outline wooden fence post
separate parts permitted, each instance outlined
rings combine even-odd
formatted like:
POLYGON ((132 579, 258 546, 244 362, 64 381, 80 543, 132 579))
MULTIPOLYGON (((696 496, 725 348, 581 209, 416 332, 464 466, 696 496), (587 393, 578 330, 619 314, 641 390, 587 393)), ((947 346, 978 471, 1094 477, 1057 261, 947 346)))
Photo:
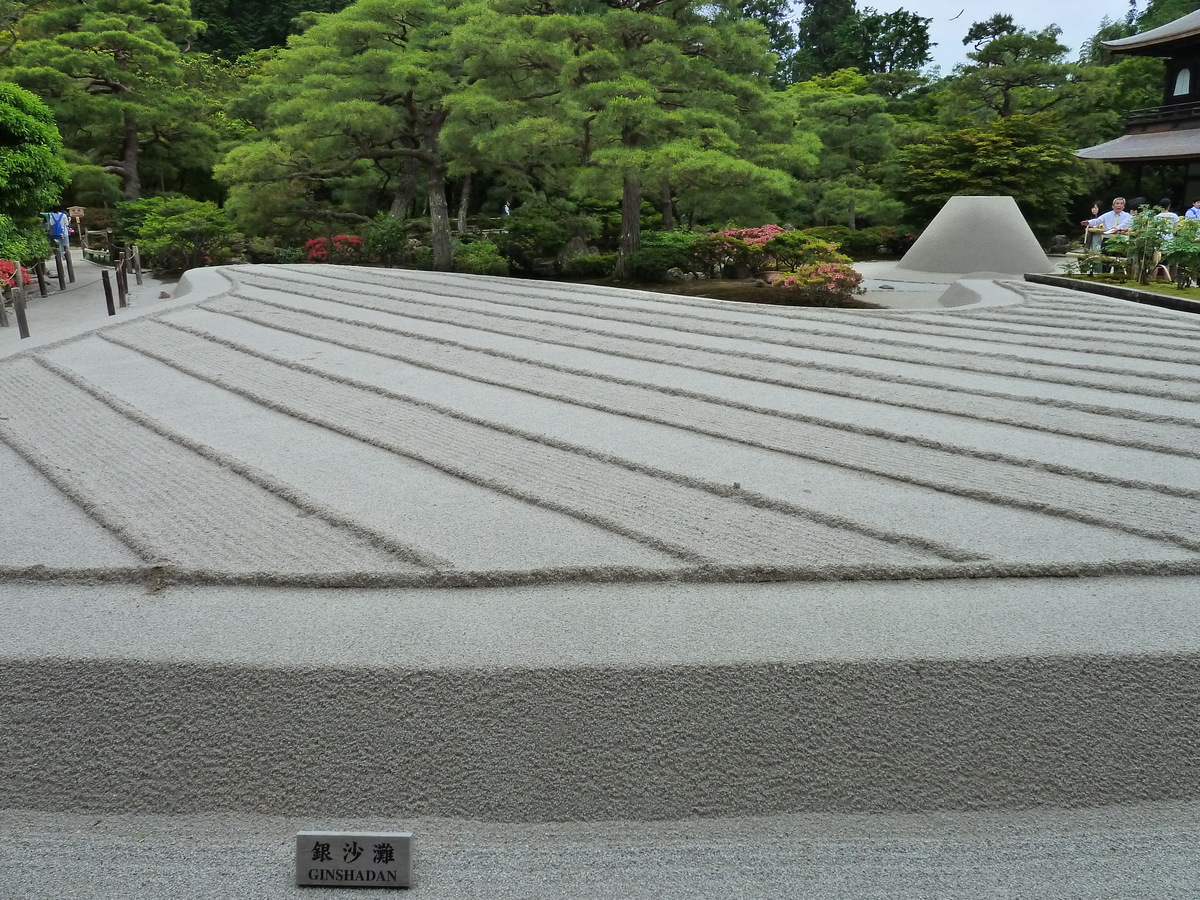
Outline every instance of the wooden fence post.
POLYGON ((108 316, 116 316, 112 286, 111 284, 109 270, 106 269, 102 271, 102 280, 105 294, 108 316))
POLYGON ((63 255, 66 265, 68 279, 71 283, 75 283, 75 275, 73 267, 72 256, 69 244, 63 253, 63 255))
POLYGON ((14 308, 18 325, 19 334, 21 339, 29 338, 30 334, 26 314, 26 298, 21 275, 21 266, 17 265, 15 276, 16 292, 14 296, 14 308))
POLYGON ((59 283, 60 291, 66 291, 66 283, 64 275, 64 269, 63 254, 59 247, 55 245, 54 252, 54 256, 56 264, 56 276, 59 283))
POLYGON ((45 261, 40 259, 34 267, 38 282, 40 296, 44 298, 49 294, 47 283, 45 261))
POLYGON ((143 283, 142 267, 140 257, 140 249, 138 245, 132 244, 132 256, 136 280, 136 282, 140 287, 143 283))
POLYGON ((120 308, 126 308, 128 304, 127 299, 128 289, 126 273, 127 262, 124 251, 118 251, 115 273, 119 304, 120 308))

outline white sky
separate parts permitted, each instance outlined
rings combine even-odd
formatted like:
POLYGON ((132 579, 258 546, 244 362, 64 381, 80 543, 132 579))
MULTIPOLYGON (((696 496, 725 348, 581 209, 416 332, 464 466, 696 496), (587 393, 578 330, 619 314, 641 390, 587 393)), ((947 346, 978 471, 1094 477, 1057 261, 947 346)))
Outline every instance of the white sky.
MULTIPOLYGON (((858 8, 874 7, 882 13, 902 8, 921 16, 934 19, 930 26, 931 40, 938 44, 933 49, 934 63, 940 66, 942 75, 948 75, 955 64, 966 61, 965 53, 972 48, 962 46, 961 40, 973 22, 986 20, 996 13, 1010 14, 1018 26, 1032 30, 1039 30, 1054 23, 1062 29, 1060 40, 1070 48, 1068 60, 1075 61, 1082 42, 1093 35, 1105 17, 1115 20, 1123 19, 1128 10, 1128 0, 900 0, 859 0, 858 8)), ((1139 0, 1139 12, 1146 7, 1146 0, 1139 0)))

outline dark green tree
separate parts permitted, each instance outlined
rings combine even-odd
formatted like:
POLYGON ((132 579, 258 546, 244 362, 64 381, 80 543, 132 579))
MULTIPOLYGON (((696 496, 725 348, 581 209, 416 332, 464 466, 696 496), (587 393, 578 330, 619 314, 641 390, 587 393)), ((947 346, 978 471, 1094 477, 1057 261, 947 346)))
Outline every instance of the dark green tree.
POLYGON ((898 171, 892 186, 895 194, 907 202, 918 219, 931 220, 950 197, 957 195, 1012 195, 1033 229, 1041 235, 1051 234, 1060 226, 1064 210, 1081 188, 1086 166, 1073 153, 1075 145, 1053 120, 1043 117, 1014 115, 979 126, 938 133, 904 148, 897 155, 898 171))
POLYGON ((465 60, 449 36, 469 19, 489 15, 488 6, 449 5, 438 0, 361 0, 340 12, 324 15, 263 69, 256 88, 266 100, 266 121, 257 139, 234 148, 217 168, 217 177, 230 186, 229 205, 240 223, 262 227, 266 220, 368 223, 381 206, 381 195, 391 185, 394 196, 403 190, 405 163, 412 160, 423 169, 427 191, 435 269, 451 269, 453 257, 446 179, 448 160, 441 135, 451 114, 449 99, 466 84, 465 60))
POLYGON ((864 75, 918 69, 930 61, 932 45, 929 34, 931 19, 901 9, 883 14, 870 7, 858 10, 855 0, 803 0, 804 9, 797 23, 798 48, 791 60, 790 81, 798 81, 847 68, 858 68, 864 75))
POLYGON ((493 28, 460 37, 476 50, 470 61, 471 88, 455 105, 480 124, 479 149, 500 165, 531 169, 541 160, 551 159, 574 198, 620 199, 622 211, 617 276, 628 277, 630 257, 640 248, 642 195, 661 197, 686 189, 696 203, 742 202, 771 193, 781 202, 796 185, 778 166, 788 165, 794 136, 778 134, 780 119, 768 115, 770 58, 760 27, 712 4, 650 0, 589 0, 534 14, 502 16, 489 21, 493 28), (774 144, 770 165, 765 165, 751 145, 774 144))
POLYGON ((1200 0, 1149 0, 1144 10, 1136 19, 1137 32, 1145 31, 1168 23, 1200 9, 1200 0))
POLYGON ((44 6, 30 9, 17 22, 17 41, 9 52, 0 57, 0 75, 35 91, 53 110, 67 146, 122 179, 124 197, 134 200, 142 194, 141 164, 149 147, 168 147, 177 157, 215 143, 217 137, 204 121, 210 109, 203 92, 186 84, 183 61, 185 50, 194 36, 197 23, 190 18, 187 0, 91 0, 83 4, 54 0, 44 6))
POLYGON ((290 35, 298 33, 301 29, 297 20, 305 13, 337 12, 349 5, 352 0, 192 0, 192 15, 205 23, 205 27, 196 40, 197 49, 232 60, 249 52, 284 45, 290 35))
POLYGON ((887 99, 869 89, 869 79, 853 70, 844 70, 828 77, 817 78, 790 86, 786 94, 794 103, 795 128, 819 137, 821 144, 818 161, 810 178, 804 180, 804 192, 808 201, 808 212, 818 224, 837 224, 857 228, 861 217, 875 224, 893 224, 903 214, 903 205, 890 196, 884 185, 890 171, 890 159, 895 151, 896 121, 887 112, 887 99))

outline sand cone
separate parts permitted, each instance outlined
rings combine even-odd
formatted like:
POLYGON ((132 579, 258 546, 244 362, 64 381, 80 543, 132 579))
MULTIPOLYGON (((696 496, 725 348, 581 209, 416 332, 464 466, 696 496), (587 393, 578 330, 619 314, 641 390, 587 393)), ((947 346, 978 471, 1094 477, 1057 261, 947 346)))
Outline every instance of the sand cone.
POLYGON ((1011 196, 954 196, 949 199, 920 237, 897 265, 898 269, 928 272, 965 274, 979 272, 1011 274, 1046 273, 1053 268, 1011 196))

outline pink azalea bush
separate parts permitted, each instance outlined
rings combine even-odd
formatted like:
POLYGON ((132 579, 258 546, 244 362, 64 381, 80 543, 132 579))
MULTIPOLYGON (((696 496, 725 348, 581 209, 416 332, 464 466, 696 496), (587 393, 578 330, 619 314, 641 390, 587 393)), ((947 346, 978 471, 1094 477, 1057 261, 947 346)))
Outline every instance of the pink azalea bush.
POLYGON ((305 247, 307 259, 311 262, 320 262, 331 261, 337 263, 355 263, 361 258, 363 250, 363 243, 362 238, 352 235, 335 235, 332 239, 332 261, 330 257, 330 240, 325 237, 314 238, 306 242, 305 247))
POLYGON ((715 233, 725 237, 741 241, 752 246, 762 246, 780 234, 784 233, 784 229, 776 225, 768 224, 755 228, 731 229, 715 233))
POLYGON ((777 283, 787 290, 801 294, 809 301, 817 305, 826 305, 850 300, 856 295, 865 293, 865 289, 861 287, 862 276, 850 266, 839 262, 823 262, 801 266, 793 271, 785 274, 777 283))

